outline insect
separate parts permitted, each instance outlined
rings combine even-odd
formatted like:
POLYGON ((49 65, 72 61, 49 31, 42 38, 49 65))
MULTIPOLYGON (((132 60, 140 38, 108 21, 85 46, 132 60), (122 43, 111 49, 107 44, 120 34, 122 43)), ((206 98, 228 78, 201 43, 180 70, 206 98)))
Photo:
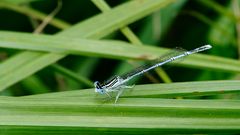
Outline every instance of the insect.
POLYGON ((161 57, 152 61, 148 64, 143 66, 141 66, 123 75, 119 76, 115 76, 111 79, 107 81, 102 83, 98 82, 99 81, 94 82, 95 90, 95 92, 102 94, 106 94, 107 96, 111 97, 109 93, 112 92, 117 92, 117 94, 115 98, 115 103, 117 102, 119 97, 122 93, 124 89, 132 88, 134 86, 129 86, 125 84, 130 80, 151 70, 155 68, 171 62, 173 61, 192 54, 207 50, 212 48, 212 46, 210 45, 205 45, 200 47, 189 51, 178 51, 167 55, 163 55, 163 57, 161 57))

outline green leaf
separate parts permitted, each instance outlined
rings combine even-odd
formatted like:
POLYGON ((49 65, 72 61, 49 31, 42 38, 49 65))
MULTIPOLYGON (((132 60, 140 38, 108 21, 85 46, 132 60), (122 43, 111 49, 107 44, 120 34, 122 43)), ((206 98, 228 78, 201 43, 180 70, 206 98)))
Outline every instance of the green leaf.
POLYGON ((140 98, 122 99, 119 103, 115 104, 108 102, 103 103, 101 99, 93 98, 66 98, 63 100, 58 98, 44 99, 5 98, 1 96, 0 101, 1 110, 0 108, 0 128, 1 132, 6 134, 11 133, 23 132, 23 128, 25 129, 25 133, 31 133, 35 131, 48 132, 60 129, 61 133, 80 133, 86 131, 94 133, 125 132, 139 134, 155 132, 170 133, 182 132, 187 133, 212 133, 216 132, 227 133, 234 133, 239 132, 240 126, 240 117, 238 113, 240 110, 240 101, 232 100, 185 100, 163 99, 144 99, 140 98))
MULTIPOLYGON (((31 50, 52 52, 56 53, 55 55, 67 54, 71 54, 89 56, 95 56, 108 58, 121 59, 149 60, 158 58, 160 55, 165 53, 169 51, 169 49, 154 47, 149 45, 139 46, 134 46, 126 42, 114 40, 105 40, 101 41, 95 40, 88 40, 84 39, 74 38, 55 37, 44 35, 35 35, 19 33, 7 32, 0 32, 1 35, 0 40, 0 46, 3 47, 19 49, 26 49, 31 50), (71 42, 68 41, 71 40, 71 42)), ((200 54, 196 54, 188 57, 182 62, 177 64, 193 67, 200 67, 216 69, 220 70, 224 70, 232 72, 240 72, 240 62, 236 60, 200 54)))

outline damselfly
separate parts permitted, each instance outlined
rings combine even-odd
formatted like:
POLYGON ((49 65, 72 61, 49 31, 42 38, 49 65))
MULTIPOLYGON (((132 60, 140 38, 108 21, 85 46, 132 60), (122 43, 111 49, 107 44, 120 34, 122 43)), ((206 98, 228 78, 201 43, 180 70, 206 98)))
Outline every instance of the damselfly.
POLYGON ((94 84, 95 88, 95 92, 97 92, 101 94, 105 94, 111 97, 109 93, 112 92, 118 92, 115 98, 115 104, 122 93, 124 89, 128 88, 132 88, 134 86, 127 86, 126 83, 130 80, 137 76, 141 75, 155 68, 171 62, 173 61, 189 55, 192 54, 210 49, 213 46, 209 45, 205 45, 198 48, 188 51, 178 51, 178 53, 169 54, 172 56, 166 55, 165 57, 161 57, 157 59, 152 61, 150 64, 139 67, 123 75, 119 76, 114 76, 112 79, 102 83, 99 83, 97 80, 94 84))

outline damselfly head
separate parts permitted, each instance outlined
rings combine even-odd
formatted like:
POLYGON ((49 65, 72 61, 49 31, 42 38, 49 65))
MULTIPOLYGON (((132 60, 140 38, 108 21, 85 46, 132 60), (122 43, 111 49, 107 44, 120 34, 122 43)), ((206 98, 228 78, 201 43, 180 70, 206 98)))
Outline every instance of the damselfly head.
POLYGON ((97 92, 101 94, 104 94, 104 90, 103 89, 98 81, 95 81, 94 84, 95 88, 95 92, 97 92))

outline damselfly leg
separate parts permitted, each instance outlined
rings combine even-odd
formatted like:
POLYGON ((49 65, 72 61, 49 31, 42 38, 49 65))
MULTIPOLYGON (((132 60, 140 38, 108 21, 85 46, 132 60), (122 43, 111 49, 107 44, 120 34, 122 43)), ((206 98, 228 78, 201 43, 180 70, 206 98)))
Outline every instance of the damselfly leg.
POLYGON ((119 89, 115 99, 115 102, 116 104, 120 96, 123 92, 125 89, 131 89, 136 85, 127 86, 129 85, 121 85, 119 89))

